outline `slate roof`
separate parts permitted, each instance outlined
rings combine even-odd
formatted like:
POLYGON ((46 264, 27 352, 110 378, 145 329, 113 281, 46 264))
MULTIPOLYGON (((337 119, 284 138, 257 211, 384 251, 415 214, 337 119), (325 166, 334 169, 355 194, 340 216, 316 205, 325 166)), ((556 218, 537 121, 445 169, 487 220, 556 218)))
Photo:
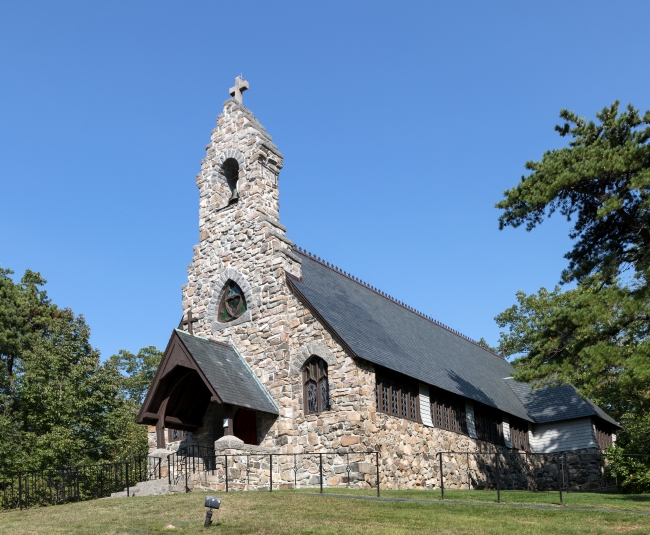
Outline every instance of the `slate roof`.
POLYGON ((277 415, 279 411, 272 399, 246 362, 232 346, 191 335, 185 331, 177 329, 176 332, 184 345, 224 403, 230 404, 277 415))
POLYGON ((529 383, 518 382, 507 378, 505 382, 520 400, 536 423, 544 423, 593 416, 597 416, 611 424, 618 426, 620 425, 595 404, 589 400, 581 397, 572 385, 548 386, 542 386, 535 388, 529 383))
POLYGON ((613 422, 604 412, 584 400, 578 403, 568 395, 565 405, 552 402, 552 395, 524 394, 522 389, 507 387, 511 380, 506 380, 514 371, 512 365, 499 356, 456 333, 397 303, 391 299, 310 257, 300 251, 294 250, 302 259, 302 279, 290 278, 298 297, 331 328, 357 357, 445 390, 498 409, 528 421, 537 422, 536 416, 551 421, 595 414, 613 422), (590 414, 584 406, 592 407, 590 414))

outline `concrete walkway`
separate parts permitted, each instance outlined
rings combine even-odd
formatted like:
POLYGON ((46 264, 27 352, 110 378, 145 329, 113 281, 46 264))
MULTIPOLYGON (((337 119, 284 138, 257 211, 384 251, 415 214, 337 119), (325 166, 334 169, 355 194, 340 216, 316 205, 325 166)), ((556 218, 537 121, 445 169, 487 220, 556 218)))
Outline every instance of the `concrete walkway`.
POLYGON ((650 515, 650 511, 630 510, 616 509, 600 507, 575 507, 555 505, 506 503, 445 500, 425 500, 408 498, 360 496, 340 494, 320 493, 305 493, 305 495, 337 498, 356 499, 369 501, 390 502, 421 503, 445 505, 445 504, 460 505, 486 506, 544 510, 563 511, 596 511, 610 513, 621 513, 643 515, 650 515))

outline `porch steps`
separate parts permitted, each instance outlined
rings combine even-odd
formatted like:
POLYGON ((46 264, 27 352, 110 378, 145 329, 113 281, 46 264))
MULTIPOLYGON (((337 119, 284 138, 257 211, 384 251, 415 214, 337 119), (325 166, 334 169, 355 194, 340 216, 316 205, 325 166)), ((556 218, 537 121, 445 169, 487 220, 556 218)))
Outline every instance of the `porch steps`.
MULTIPOLYGON (((129 496, 146 496, 161 495, 184 492, 184 486, 180 484, 174 484, 170 485, 165 479, 160 479, 156 480, 151 480, 137 483, 137 484, 129 489, 129 496)), ((123 491, 115 492, 111 494, 111 498, 127 497, 127 492, 126 489, 123 491)))

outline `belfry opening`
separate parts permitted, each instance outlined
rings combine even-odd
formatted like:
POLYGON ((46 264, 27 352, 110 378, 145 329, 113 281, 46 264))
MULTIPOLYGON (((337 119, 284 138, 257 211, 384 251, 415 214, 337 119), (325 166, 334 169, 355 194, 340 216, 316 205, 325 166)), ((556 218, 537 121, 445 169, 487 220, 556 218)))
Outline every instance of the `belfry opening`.
POLYGON ((237 203, 239 199, 239 195, 237 187, 237 183, 239 178, 239 164, 235 158, 228 158, 223 163, 221 167, 222 172, 231 191, 231 196, 229 200, 229 204, 237 203))

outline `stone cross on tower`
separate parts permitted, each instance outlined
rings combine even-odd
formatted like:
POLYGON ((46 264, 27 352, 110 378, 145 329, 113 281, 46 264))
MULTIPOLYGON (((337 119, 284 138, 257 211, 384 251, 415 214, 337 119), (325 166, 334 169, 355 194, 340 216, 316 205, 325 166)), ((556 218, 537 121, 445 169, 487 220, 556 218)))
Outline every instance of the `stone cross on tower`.
POLYGON ((238 103, 243 104, 243 95, 242 97, 243 92, 249 89, 249 83, 240 76, 235 78, 235 86, 230 89, 230 94, 238 103))

